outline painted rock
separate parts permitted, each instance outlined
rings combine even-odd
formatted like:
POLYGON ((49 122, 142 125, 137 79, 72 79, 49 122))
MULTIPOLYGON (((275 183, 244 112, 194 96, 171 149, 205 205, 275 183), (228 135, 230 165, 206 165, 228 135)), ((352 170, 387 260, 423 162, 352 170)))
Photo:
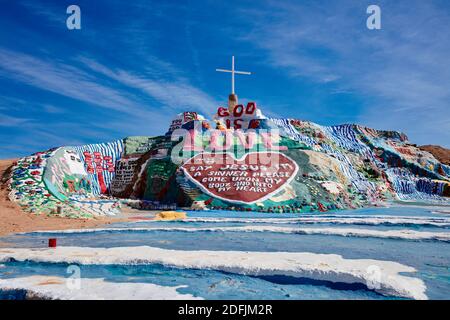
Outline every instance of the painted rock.
POLYGON ((298 171, 298 166, 294 161, 284 154, 275 152, 255 152, 246 154, 242 159, 236 159, 232 154, 226 153, 216 154, 204 153, 198 154, 185 162, 181 167, 188 179, 198 186, 201 190, 209 195, 222 200, 234 203, 249 204, 266 200, 281 190, 294 179, 298 171))

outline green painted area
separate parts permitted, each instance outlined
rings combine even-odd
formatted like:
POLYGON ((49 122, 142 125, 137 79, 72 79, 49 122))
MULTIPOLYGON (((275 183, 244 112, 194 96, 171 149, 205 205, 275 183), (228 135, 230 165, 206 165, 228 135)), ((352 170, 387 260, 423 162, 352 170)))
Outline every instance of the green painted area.
POLYGON ((143 154, 150 150, 154 145, 156 143, 160 140, 161 140, 161 137, 139 136, 132 136, 124 139, 124 141, 125 155, 138 154, 143 154))
POLYGON ((147 168, 147 181, 146 188, 144 194, 144 200, 155 200, 167 202, 170 202, 176 199, 176 190, 177 190, 175 178, 175 171, 177 170, 177 166, 168 159, 155 159, 151 160, 147 168))
MULTIPOLYGON (((132 158, 135 162, 127 174, 127 179, 122 176, 124 194, 119 197, 183 206, 197 205, 204 208, 247 211, 303 213, 361 207, 411 194, 429 200, 431 196, 447 197, 450 193, 450 169, 429 155, 422 153, 406 140, 405 136, 397 132, 378 131, 353 125, 323 127, 306 121, 290 120, 288 124, 280 125, 282 136, 274 135, 269 142, 263 135, 257 135, 253 143, 247 140, 249 131, 229 131, 232 139, 227 141, 224 130, 217 137, 216 146, 225 146, 224 151, 211 148, 213 131, 203 128, 195 134, 194 151, 185 149, 185 145, 190 145, 187 134, 174 139, 170 136, 136 136, 124 138, 124 151, 120 159, 125 163, 132 158), (185 161, 199 153, 229 153, 237 159, 243 159, 248 153, 268 152, 282 152, 298 166, 295 177, 291 177, 275 188, 262 190, 263 196, 252 198, 264 200, 250 204, 248 198, 243 197, 247 204, 240 204, 237 191, 219 198, 219 193, 207 193, 184 174, 180 167, 185 161)), ((83 204, 77 197, 88 198, 92 191, 91 181, 76 168, 76 164, 66 162, 70 148, 64 147, 20 159, 12 172, 11 196, 29 212, 51 214, 57 214, 58 207, 64 206, 64 216, 79 217, 91 216, 85 208, 93 207, 87 201, 83 204)), ((227 168, 216 168, 214 170, 236 170, 227 168)), ((263 172, 260 165, 255 171, 263 172)), ((254 192, 249 190, 238 189, 242 192, 254 192)))

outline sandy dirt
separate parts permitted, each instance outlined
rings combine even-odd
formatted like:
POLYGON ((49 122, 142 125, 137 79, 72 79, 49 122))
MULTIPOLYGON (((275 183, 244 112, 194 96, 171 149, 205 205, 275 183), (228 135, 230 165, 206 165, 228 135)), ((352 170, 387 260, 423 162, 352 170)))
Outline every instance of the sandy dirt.
POLYGON ((422 150, 430 152, 437 160, 444 164, 449 165, 450 165, 450 149, 447 149, 440 146, 432 145, 425 145, 418 148, 422 149, 422 150))
MULTIPOLYGON (((55 230, 70 229, 91 228, 98 227, 115 222, 120 222, 128 220, 124 217, 116 218, 105 218, 101 217, 92 219, 75 219, 55 217, 48 217, 44 215, 35 215, 23 212, 20 207, 20 206, 8 199, 8 192, 6 182, 3 178, 0 182, 0 236, 4 236, 12 233, 23 232, 27 232, 39 230, 55 230)), ((12 165, 15 160, 11 159, 12 160, 0 160, 0 180, 3 176, 5 171, 12 165)))

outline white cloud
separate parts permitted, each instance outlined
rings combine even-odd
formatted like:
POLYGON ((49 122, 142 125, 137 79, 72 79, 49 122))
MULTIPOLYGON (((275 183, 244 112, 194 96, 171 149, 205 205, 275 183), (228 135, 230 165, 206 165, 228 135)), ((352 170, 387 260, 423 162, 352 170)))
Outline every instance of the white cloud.
POLYGON ((289 4, 269 1, 264 9, 243 10, 246 20, 254 22, 251 32, 241 35, 240 40, 251 42, 266 51, 267 61, 272 67, 284 69, 292 78, 301 78, 320 83, 333 82, 339 91, 349 91, 364 98, 368 106, 359 116, 359 121, 364 124, 379 128, 405 131, 414 143, 437 143, 450 146, 450 66, 449 62, 450 42, 449 34, 450 26, 450 17, 448 11, 442 10, 435 1, 378 1, 382 11, 382 31, 370 31, 365 26, 367 2, 340 1, 319 5, 310 2, 289 4))
MULTIPOLYGON (((85 58, 80 58, 80 60, 91 69, 125 85, 140 90, 164 105, 172 109, 198 111, 209 113, 217 103, 212 97, 195 87, 189 84, 186 79, 179 76, 172 80, 168 81, 160 74, 158 78, 154 79, 123 70, 119 69, 115 70, 100 64, 93 60, 85 58)), ((174 71, 173 66, 168 65, 171 74, 177 74, 178 72, 174 71)), ((157 67, 165 66, 164 62, 158 61, 157 67)))
MULTIPOLYGON (((0 48, 0 75, 19 81, 32 86, 93 105, 119 112, 125 113, 149 120, 160 119, 169 120, 175 113, 191 109, 195 111, 209 112, 216 103, 210 96, 187 82, 172 65, 159 60, 155 60, 155 72, 152 76, 159 75, 158 79, 152 79, 123 70, 113 70, 93 60, 82 58, 79 60, 89 67, 89 72, 65 63, 38 58, 18 52, 0 48), (158 102, 164 107, 168 108, 172 113, 168 115, 167 110, 148 107, 148 100, 142 100, 129 90, 139 90, 158 102), (121 84, 113 86, 98 75, 106 76, 121 84), (173 79, 163 80, 165 68, 173 79)), ((56 107, 47 105, 44 109, 48 112, 58 111, 56 107)))
MULTIPOLYGON (((58 7, 53 7, 48 4, 42 4, 36 1, 21 1, 18 3, 29 11, 29 12, 39 16, 44 17, 51 23, 57 25, 64 25, 67 18, 66 10, 67 6, 62 5, 56 6, 58 7)), ((42 21, 39 22, 42 23, 42 21)))
POLYGON ((10 116, 3 114, 0 113, 0 127, 10 127, 19 126, 27 122, 32 121, 31 119, 22 118, 10 116))
MULTIPOLYGON (((103 108, 110 111, 108 117, 102 117, 100 121, 87 121, 80 123, 66 118, 71 114, 67 112, 57 120, 50 122, 45 121, 41 118, 35 121, 14 117, 10 115, 0 115, 0 126, 16 127, 21 126, 23 133, 18 137, 12 137, 10 142, 25 150, 29 150, 29 143, 34 143, 44 149, 56 145, 66 145, 72 142, 92 141, 93 139, 100 141, 132 135, 155 135, 164 134, 172 117, 178 112, 185 111, 189 109, 206 112, 213 109, 215 102, 209 95, 191 85, 181 76, 181 72, 171 65, 152 57, 154 68, 146 74, 158 79, 152 79, 123 70, 114 70, 92 60, 80 59, 86 68, 77 67, 73 64, 64 63, 59 60, 39 58, 15 51, 0 48, 0 75, 7 78, 50 92, 83 102, 89 105, 103 108), (154 99, 160 108, 149 106, 149 98, 154 99), (164 81, 165 75, 169 79, 164 81), (137 90, 141 94, 134 94, 137 90)), ((10 109, 22 109, 30 107, 30 102, 10 97, 3 97, 0 108, 6 112, 10 109)), ((43 112, 55 114, 61 114, 68 110, 57 104, 47 103, 43 101, 32 101, 33 105, 43 112)), ((86 116, 91 117, 94 111, 86 116)))
POLYGON ((35 87, 81 101, 97 106, 122 112, 131 113, 135 112, 140 106, 128 94, 119 92, 115 89, 102 85, 97 79, 77 68, 60 62, 51 61, 38 58, 15 51, 0 48, 0 68, 2 75, 35 87))

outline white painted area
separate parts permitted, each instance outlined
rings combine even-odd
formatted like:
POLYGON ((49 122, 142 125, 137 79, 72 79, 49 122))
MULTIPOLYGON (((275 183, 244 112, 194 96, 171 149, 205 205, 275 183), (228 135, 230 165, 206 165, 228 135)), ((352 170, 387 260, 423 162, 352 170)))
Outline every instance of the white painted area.
POLYGON ((81 278, 80 289, 70 289, 67 285, 67 278, 51 276, 31 276, 9 279, 0 279, 0 289, 5 290, 26 290, 31 296, 43 299, 83 300, 185 300, 201 299, 188 294, 181 294, 176 290, 187 286, 168 287, 148 283, 137 283, 109 282, 99 278, 81 278))
POLYGON ((67 234, 90 233, 108 232, 112 233, 127 232, 153 232, 157 231, 162 232, 267 232, 293 234, 310 235, 330 235, 350 237, 367 237, 391 239, 410 240, 428 240, 450 242, 450 233, 442 232, 423 232, 406 229, 400 230, 379 230, 348 228, 299 228, 272 226, 257 226, 225 227, 208 227, 204 228, 182 227, 161 227, 139 228, 107 228, 85 229, 79 229, 40 231, 36 231, 32 233, 53 234, 67 234))
POLYGON ((306 278, 336 282, 371 284, 373 289, 382 294, 417 299, 428 299, 425 293, 426 287, 422 280, 417 278, 406 276, 400 273, 416 272, 414 268, 396 262, 366 259, 344 259, 341 255, 329 254, 274 252, 215 251, 200 250, 194 251, 172 250, 143 246, 136 247, 95 248, 79 247, 64 247, 40 249, 30 249, 16 248, 0 249, 0 263, 13 259, 17 261, 28 261, 54 263, 72 263, 84 265, 107 265, 111 264, 128 265, 159 264, 180 268, 207 269, 216 270, 245 275, 281 275, 306 278), (374 268, 379 270, 376 286, 373 286, 373 274, 369 271, 374 268))
MULTIPOLYGON (((351 224, 374 225, 388 224, 391 225, 401 225, 405 224, 418 225, 427 225, 441 227, 446 227, 450 226, 450 219, 444 218, 403 217, 381 216, 329 216, 325 217, 321 216, 309 216, 311 217, 289 218, 191 218, 183 219, 184 222, 224 223, 256 223, 279 224, 318 224, 322 223, 339 224, 351 224)), ((137 221, 133 223, 150 222, 148 221, 137 221)))
POLYGON ((450 210, 435 210, 437 211, 432 211, 432 213, 439 214, 450 214, 450 210))
POLYGON ((63 157, 69 169, 68 173, 71 174, 76 174, 84 176, 88 176, 84 166, 84 162, 82 162, 78 154, 73 150, 64 150, 64 154, 63 157))
POLYGON ((323 187, 329 192, 332 194, 337 195, 343 190, 343 187, 341 183, 339 183, 332 181, 325 181, 321 183, 322 187, 323 187))

